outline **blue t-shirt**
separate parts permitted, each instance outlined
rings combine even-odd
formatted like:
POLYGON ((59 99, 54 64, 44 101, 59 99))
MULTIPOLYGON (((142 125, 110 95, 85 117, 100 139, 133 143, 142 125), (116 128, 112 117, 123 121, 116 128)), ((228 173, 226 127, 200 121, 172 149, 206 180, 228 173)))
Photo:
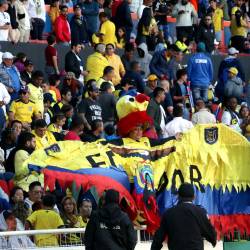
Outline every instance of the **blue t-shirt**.
POLYGON ((187 95, 187 91, 185 85, 183 84, 181 84, 179 85, 182 93, 182 96, 186 96, 187 95))

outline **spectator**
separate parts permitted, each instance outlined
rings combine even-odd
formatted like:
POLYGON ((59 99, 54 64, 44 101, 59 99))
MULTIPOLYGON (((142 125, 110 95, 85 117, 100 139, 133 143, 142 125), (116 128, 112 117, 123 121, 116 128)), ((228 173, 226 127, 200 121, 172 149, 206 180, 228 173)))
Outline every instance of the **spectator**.
POLYGON ((34 1, 36 0, 29 0, 28 3, 28 12, 31 19, 31 23, 32 27, 31 32, 31 39, 34 40, 43 40, 43 31, 45 26, 46 16, 46 12, 44 0, 34 1))
POLYGON ((52 122, 48 127, 48 131, 52 132, 53 133, 62 133, 62 128, 64 125, 66 121, 66 118, 63 113, 59 112, 61 113, 57 113, 52 117, 52 119, 53 117, 52 122))
POLYGON ((150 72, 153 74, 157 75, 157 77, 161 79, 167 76, 168 74, 168 62, 169 64, 167 57, 168 53, 166 49, 164 49, 158 52, 155 52, 149 66, 150 68, 150 72))
POLYGON ((143 4, 143 0, 132 0, 130 6, 130 11, 137 14, 139 7, 143 4))
POLYGON ((147 81, 146 88, 145 86, 144 92, 146 95, 151 96, 151 95, 156 87, 157 87, 158 81, 158 77, 156 75, 152 74, 148 76, 147 81))
POLYGON ((176 18, 176 25, 177 39, 179 40, 181 35, 184 33, 188 35, 188 42, 192 41, 193 37, 193 23, 196 22, 197 17, 198 19, 197 13, 194 8, 192 4, 187 0, 181 0, 183 1, 177 3, 174 7, 172 12, 172 16, 176 18))
MULTIPOLYGON (((26 226, 25 225, 26 230, 33 229, 37 230, 46 229, 56 229, 64 226, 64 224, 60 216, 54 211, 53 212, 53 208, 55 205, 55 197, 52 195, 45 195, 42 200, 43 208, 32 213, 27 219, 26 226)), ((35 236, 35 240, 36 246, 42 247, 49 246, 58 246, 58 240, 56 235, 51 234, 47 234, 45 235, 37 235, 35 236)))
POLYGON ((113 1, 111 0, 104 0, 103 9, 105 14, 107 15, 108 19, 111 19, 112 15, 112 7, 113 1))
POLYGON ((11 99, 11 98, 5 86, 1 83, 0 84, 0 135, 5 127, 6 121, 6 105, 8 105, 11 99))
POLYGON ((43 193, 44 193, 40 182, 39 181, 35 181, 31 183, 30 182, 28 189, 28 196, 29 197, 25 198, 25 205, 26 203, 31 212, 32 210, 32 205, 37 202, 40 202, 42 199, 43 193))
POLYGON ((127 71, 124 77, 124 78, 128 78, 133 79, 136 85, 138 92, 143 93, 144 93, 145 84, 142 77, 141 72, 141 68, 140 64, 136 61, 132 61, 134 62, 131 62, 131 66, 130 69, 132 70, 127 71))
POLYGON ((0 20, 0 41, 8 41, 9 34, 11 27, 11 22, 9 14, 6 12, 8 9, 8 2, 5 0, 1 0, 0 3, 0 11, 1 15, 0 20))
POLYGON ((66 121, 64 125, 63 126, 63 130, 69 130, 72 122, 72 118, 74 114, 74 110, 72 105, 66 104, 62 106, 61 111, 64 115, 66 117, 66 121))
POLYGON ((126 31, 124 27, 120 27, 117 31, 117 40, 116 47, 120 49, 124 49, 125 48, 126 40, 126 31))
POLYGON ((182 34, 179 36, 179 40, 176 41, 175 44, 178 49, 179 50, 183 53, 188 54, 191 52, 189 51, 191 46, 187 46, 186 44, 187 40, 187 36, 184 32, 184 34, 182 34))
POLYGON ((172 87, 174 81, 176 80, 176 74, 179 69, 182 69, 182 65, 181 64, 183 59, 183 55, 182 51, 181 51, 176 48, 176 51, 174 51, 173 55, 170 60, 168 64, 168 78, 170 81, 172 87))
POLYGON ((119 90, 116 93, 117 97, 121 97, 125 95, 130 95, 132 93, 136 94, 137 93, 136 88, 136 84, 134 79, 127 77, 129 78, 126 78, 124 77, 121 82, 121 86, 119 90))
POLYGON ((133 43, 126 43, 125 46, 124 53, 121 57, 121 59, 126 71, 129 70, 130 70, 130 65, 134 58, 134 51, 135 49, 133 43))
POLYGON ((221 122, 226 125, 230 127, 236 131, 240 133, 242 133, 242 131, 240 125, 240 120, 239 115, 236 110, 238 103, 236 98, 234 97, 229 97, 226 102, 226 107, 222 115, 222 117, 221 122))
POLYGON ((20 96, 20 99, 18 99, 12 102, 9 110, 8 119, 10 123, 14 120, 18 120, 22 122, 22 125, 24 129, 30 130, 30 128, 32 120, 38 119, 41 118, 41 114, 37 109, 37 107, 34 102, 30 101, 29 96, 30 96, 30 92, 28 87, 26 86, 22 86, 19 92, 20 96))
POLYGON ((10 52, 4 52, 2 56, 2 60, 3 60, 0 66, 0 80, 6 87, 8 91, 11 96, 11 100, 14 100, 18 98, 18 93, 21 87, 21 81, 20 74, 15 65, 13 65, 13 61, 14 57, 10 52))
POLYGON ((188 183, 183 183, 180 187, 178 191, 178 197, 179 201, 177 205, 171 208, 164 213, 161 222, 160 226, 155 235, 151 246, 151 250, 158 250, 162 248, 162 243, 166 236, 168 237, 168 245, 169 249, 190 249, 194 248, 199 249, 204 249, 203 242, 205 237, 215 248, 216 242, 216 233, 214 228, 208 218, 205 209, 199 206, 196 206, 192 203, 195 198, 193 185, 188 183), (176 235, 176 229, 179 233, 176 235))
POLYGON ((192 122, 194 125, 199 124, 214 124, 216 123, 216 119, 214 115, 207 109, 205 104, 203 100, 201 99, 200 99, 196 101, 196 106, 195 104, 196 111, 197 112, 192 115, 192 122))
POLYGON ((39 119, 35 121, 33 134, 35 135, 36 143, 36 149, 46 148, 47 147, 55 143, 56 143, 55 137, 54 137, 52 133, 47 130, 47 125, 44 119, 39 119))
POLYGON ((28 5, 22 0, 16 0, 15 4, 17 16, 18 27, 20 34, 19 42, 23 42, 26 43, 29 41, 30 35, 31 24, 30 23, 30 17, 26 6, 28 5))
POLYGON ((139 62, 141 66, 141 68, 144 74, 143 74, 145 78, 150 74, 149 66, 150 62, 152 59, 152 55, 148 52, 148 48, 146 44, 147 43, 142 43, 137 47, 137 51, 138 55, 139 56, 135 57, 135 60, 139 62))
POLYGON ((138 18, 140 19, 142 16, 143 12, 145 8, 151 8, 152 4, 152 0, 143 0, 142 6, 141 4, 139 7, 137 13, 138 18))
POLYGON ((80 214, 82 218, 84 225, 85 228, 87 224, 92 211, 92 203, 90 199, 88 199, 84 198, 81 202, 80 207, 80 214))
POLYGON ((71 40, 71 34, 70 27, 69 23, 67 19, 68 11, 68 7, 64 5, 60 7, 60 14, 57 18, 54 26, 56 39, 57 43, 59 43, 68 46, 71 40))
POLYGON ((21 74, 24 70, 24 66, 25 68, 24 64, 27 59, 27 55, 25 53, 21 52, 17 54, 15 60, 14 59, 13 63, 16 67, 21 74))
POLYGON ((20 187, 16 186, 11 190, 10 197, 10 204, 14 206, 15 204, 19 202, 23 202, 24 200, 24 192, 22 188, 20 187))
POLYGON ((152 118, 154 122, 154 126, 158 136, 160 137, 164 134, 162 132, 165 127, 166 123, 166 114, 161 104, 165 99, 165 91, 164 89, 160 87, 156 87, 153 92, 153 97, 150 101, 147 108, 147 114, 152 118))
POLYGON ((73 117, 69 132, 65 135, 64 140, 68 140, 81 141, 80 135, 83 133, 84 125, 84 121, 81 116, 77 116, 73 117))
POLYGON ((86 65, 86 69, 89 73, 86 78, 86 81, 93 79, 97 81, 101 76, 102 78, 104 68, 107 66, 109 66, 109 63, 106 57, 105 56, 105 45, 100 43, 95 46, 95 52, 88 57, 87 60, 86 65))
POLYGON ((112 85, 108 82, 103 82, 100 87, 100 91, 101 91, 99 98, 99 102, 102 110, 102 119, 104 123, 104 126, 106 123, 110 123, 114 125, 116 112, 116 101, 114 96, 112 93, 112 85))
POLYGON ((125 0, 121 2, 117 8, 116 13, 114 17, 114 21, 117 30, 122 27, 124 27, 126 31, 126 42, 130 42, 130 38, 133 27, 133 24, 130 12, 130 8, 131 0, 125 0))
POLYGON ((79 115, 81 115, 84 120, 85 125, 87 130, 91 130, 91 126, 94 120, 102 120, 102 110, 100 105, 99 104, 98 99, 99 93, 99 89, 96 85, 96 84, 95 80, 89 80, 87 83, 86 87, 87 89, 88 97, 82 100, 78 106, 78 111, 79 115))
POLYGON ((100 34, 101 34, 100 38, 101 42, 105 44, 105 45, 112 44, 113 46, 117 43, 116 34, 115 36, 116 30, 114 23, 110 21, 105 12, 101 12, 99 15, 100 23, 100 34))
POLYGON ((167 138, 171 136, 176 136, 176 134, 186 132, 192 128, 193 128, 193 123, 185 119, 183 119, 183 107, 182 105, 178 105, 174 107, 173 114, 174 117, 173 120, 166 124, 166 125, 163 131, 163 138, 167 138))
POLYGON ((102 139, 102 137, 104 129, 103 122, 100 120, 94 120, 92 123, 91 127, 91 131, 89 131, 85 134, 82 137, 82 141, 85 142, 94 142, 100 139, 102 139))
POLYGON ((228 97, 233 96, 237 98, 237 100, 241 100, 243 96, 243 83, 240 77, 236 76, 238 75, 238 70, 234 67, 232 67, 228 69, 228 79, 226 83, 224 94, 225 97, 228 97))
POLYGON ((103 207, 97 211, 92 213, 86 229, 85 236, 85 244, 86 250, 95 249, 106 248, 129 249, 134 250, 136 243, 136 235, 132 223, 126 214, 120 209, 119 204, 119 193, 112 189, 108 189, 105 195, 105 203, 103 207), (113 228, 117 228, 113 232, 113 228), (101 225, 106 225, 102 227, 101 225))
POLYGON ((34 68, 33 62, 30 60, 26 60, 24 63, 24 70, 21 74, 20 77, 21 75, 21 80, 27 85, 32 82, 32 75, 34 68))
POLYGON ((59 84, 60 86, 60 76, 56 74, 54 74, 50 76, 48 80, 49 80, 50 90, 53 90, 54 91, 56 95, 56 100, 54 101, 60 102, 61 100, 61 94, 59 89, 58 88, 59 84))
POLYGON ((52 0, 50 4, 49 16, 51 21, 52 27, 53 32, 55 29, 54 24, 55 26, 55 22, 57 18, 58 16, 59 18, 60 12, 60 1, 58 0, 52 0))
POLYGON ((93 0, 86 0, 82 5, 83 16, 85 17, 87 25, 87 33, 88 31, 89 40, 91 40, 92 35, 98 31, 98 20, 99 10, 99 6, 97 2, 93 0))
POLYGON ((71 20, 70 22, 71 36, 71 44, 83 44, 81 45, 88 43, 89 39, 88 40, 87 25, 85 18, 82 14, 81 8, 78 4, 74 6, 74 15, 71 20))
POLYGON ((56 47, 55 49, 56 42, 56 38, 54 35, 50 35, 47 37, 47 41, 48 45, 45 50, 45 58, 46 60, 45 71, 49 77, 54 74, 55 74, 59 75, 60 73, 58 65, 58 53, 56 47))
POLYGON ((43 117, 46 122, 46 123, 48 126, 51 122, 52 117, 53 119, 53 108, 52 106, 54 105, 55 101, 53 98, 51 93, 46 93, 44 94, 43 95, 44 109, 44 113, 43 117))
POLYGON ((250 112, 249 108, 246 106, 241 106, 241 108, 239 112, 239 113, 241 120, 241 127, 243 135, 248 139, 249 142, 250 140, 250 112))
POLYGON ((8 12, 10 16, 11 29, 9 31, 9 40, 15 44, 19 41, 20 37, 20 32, 18 28, 19 25, 17 21, 17 13, 15 5, 15 1, 17 0, 10 0, 8 7, 7 13, 8 12))
POLYGON ((41 87, 42 81, 43 83, 44 77, 43 72, 39 71, 35 71, 32 75, 32 82, 27 85, 29 89, 30 93, 30 100, 34 102, 36 106, 38 112, 40 112, 43 116, 44 111, 43 100, 43 91, 41 87))
POLYGON ((211 53, 214 49, 215 32, 214 27, 212 22, 212 18, 210 14, 207 14, 202 20, 199 25, 196 35, 196 43, 202 42, 205 44, 206 48, 206 52, 211 53))
POLYGON ((191 83, 191 87, 194 99, 196 100, 201 98, 206 102, 208 98, 208 88, 213 78, 213 65, 210 57, 205 54, 206 49, 204 43, 200 42, 197 47, 197 53, 195 54, 189 59, 188 64, 188 77, 191 83))
POLYGON ((171 116, 173 112, 173 102, 170 92, 170 84, 168 80, 164 79, 160 81, 160 85, 159 86, 165 90, 165 99, 161 105, 162 105, 167 115, 171 116))
POLYGON ((115 53, 115 47, 113 44, 109 43, 106 47, 106 58, 108 59, 109 65, 113 67, 114 71, 114 76, 112 80, 112 82, 114 85, 115 86, 119 84, 120 84, 121 79, 125 74, 125 69, 120 57, 120 56, 115 53))
POLYGON ((104 136, 105 140, 110 141, 117 139, 119 139, 119 136, 116 135, 116 130, 114 126, 114 125, 109 124, 105 126, 104 129, 104 134, 105 132, 104 136))
POLYGON ((101 86, 103 82, 109 82, 111 86, 112 91, 114 91, 115 90, 112 80, 114 77, 114 68, 110 66, 108 66, 104 68, 103 76, 99 79, 97 83, 97 87, 100 88, 100 86, 101 86))

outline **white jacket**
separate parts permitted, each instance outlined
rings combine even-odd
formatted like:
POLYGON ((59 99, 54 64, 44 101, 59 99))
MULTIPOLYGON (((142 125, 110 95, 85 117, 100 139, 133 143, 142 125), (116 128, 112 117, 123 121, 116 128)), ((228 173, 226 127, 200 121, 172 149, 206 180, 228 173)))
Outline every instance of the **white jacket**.
POLYGON ((30 18, 38 18, 42 19, 45 23, 46 19, 46 10, 44 0, 29 0, 28 3, 28 11, 30 18))
POLYGON ((17 17, 17 21, 19 25, 19 29, 20 28, 24 30, 30 30, 30 17, 28 11, 28 3, 21 2, 20 0, 16 0, 15 5, 17 17), (23 19, 22 16, 22 15, 24 15, 23 19))
POLYGON ((0 101, 3 101, 5 105, 2 106, 3 110, 6 116, 6 105, 9 104, 9 103, 11 99, 11 98, 5 86, 6 85, 3 85, 0 81, 0 101))

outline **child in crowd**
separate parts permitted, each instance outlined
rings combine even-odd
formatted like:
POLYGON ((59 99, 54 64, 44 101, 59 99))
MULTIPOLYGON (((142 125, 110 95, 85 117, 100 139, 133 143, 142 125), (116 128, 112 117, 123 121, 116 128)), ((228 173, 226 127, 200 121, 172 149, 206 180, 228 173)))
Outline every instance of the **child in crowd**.
POLYGON ((52 121, 52 123, 48 126, 48 130, 51 132, 60 133, 62 132, 62 128, 64 125, 66 121, 66 118, 63 113, 59 112, 61 113, 57 113, 53 116, 52 121))

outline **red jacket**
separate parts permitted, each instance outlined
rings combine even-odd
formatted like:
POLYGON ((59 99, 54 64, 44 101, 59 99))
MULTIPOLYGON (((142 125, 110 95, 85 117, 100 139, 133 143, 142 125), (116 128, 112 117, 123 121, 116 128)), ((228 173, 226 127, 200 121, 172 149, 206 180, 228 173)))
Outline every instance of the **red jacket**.
POLYGON ((71 37, 70 26, 67 20, 67 17, 63 16, 64 15, 59 15, 56 20, 54 25, 55 29, 56 38, 57 42, 69 42, 71 41, 71 37))

